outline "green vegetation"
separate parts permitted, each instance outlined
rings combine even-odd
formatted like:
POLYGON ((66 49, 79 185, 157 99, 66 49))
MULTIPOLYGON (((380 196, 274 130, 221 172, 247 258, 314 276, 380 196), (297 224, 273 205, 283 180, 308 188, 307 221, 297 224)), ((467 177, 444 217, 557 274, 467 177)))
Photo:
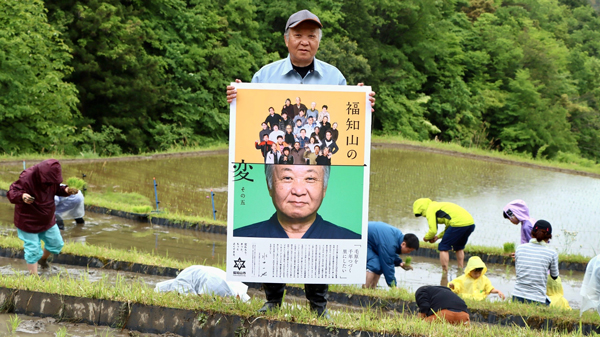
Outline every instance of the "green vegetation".
MULTIPOLYGON (((208 261, 183 261, 157 255, 138 252, 134 246, 129 250, 123 250, 84 244, 80 243, 66 242, 61 254, 68 254, 80 256, 93 257, 97 258, 102 261, 112 260, 151 265, 156 266, 183 269, 191 265, 208 261)), ((0 236, 0 247, 8 248, 16 250, 23 250, 23 242, 18 237, 11 235, 6 236, 0 236)))
POLYGON ((17 329, 22 322, 22 321, 16 314, 10 316, 6 325, 7 330, 9 335, 13 335, 15 334, 17 329))
MULTIPOLYGON (((155 156, 160 157, 166 154, 175 154, 195 152, 225 150, 229 147, 227 141, 221 140, 215 140, 201 146, 189 145, 174 145, 165 149, 148 151, 135 154, 111 154, 109 158, 126 158, 155 156)), ((50 155, 54 158, 59 160, 70 159, 103 159, 107 158, 108 154, 100 155, 99 153, 85 152, 81 152, 76 154, 58 153, 38 153, 32 152, 20 153, 8 153, 0 153, 0 162, 6 161, 35 160, 43 160, 48 159, 50 155)))
POLYGON ((526 163, 538 166, 586 172, 600 174, 600 164, 596 164, 593 160, 586 159, 578 156, 564 156, 552 158, 534 158, 531 156, 523 153, 511 154, 493 149, 484 149, 468 145, 464 146, 457 142, 444 142, 435 140, 413 141, 406 138, 400 135, 375 135, 371 138, 373 143, 402 144, 406 144, 418 147, 436 149, 448 152, 455 152, 478 156, 510 161, 517 163, 526 163))
MULTIPOLYGON (((180 308, 204 312, 237 315, 249 320, 255 317, 257 310, 262 306, 262 300, 254 299, 246 303, 234 298, 213 297, 208 295, 196 296, 185 296, 175 293, 157 293, 142 282, 133 282, 129 279, 118 277, 113 285, 105 278, 95 282, 90 282, 85 279, 73 278, 67 275, 61 275, 44 278, 32 276, 19 275, 0 278, 0 286, 9 288, 29 290, 81 297, 139 303, 154 306, 180 308)), ((498 336, 579 336, 577 333, 561 333, 554 331, 539 331, 523 328, 493 325, 483 325, 475 324, 468 327, 454 326, 442 323, 426 323, 412 315, 394 314, 371 309, 358 312, 342 310, 331 312, 332 320, 318 318, 304 305, 286 305, 282 309, 261 315, 262 317, 273 320, 325 326, 334 330, 339 328, 414 336, 431 336, 433 331, 437 335, 462 337, 466 334, 479 337, 498 336)))
POLYGON ((135 213, 149 213, 152 209, 150 199, 140 194, 134 192, 130 193, 119 193, 108 190, 103 193, 90 192, 86 194, 85 204, 92 205, 117 210, 135 213))
POLYGON ((6 54, 0 72, 6 75, 1 117, 0 151, 10 154, 41 153, 94 157, 198 146, 227 139, 228 111, 223 88, 236 77, 246 82, 261 66, 288 55, 282 36, 284 24, 291 12, 308 7, 324 21, 324 36, 317 57, 338 67, 350 83, 365 82, 377 91, 377 112, 374 116, 374 128, 381 135, 397 135, 417 141, 434 139, 538 159, 547 158, 583 166, 595 166, 600 156, 600 104, 600 17, 588 1, 572 0, 375 0, 354 0, 334 4, 327 0, 282 2, 158 0, 125 2, 114 0, 61 0, 57 1, 11 0, 0 2, 0 50, 6 54))
POLYGON ((76 106, 78 102, 76 85, 65 80, 74 69, 69 64, 72 58, 71 50, 61 38, 59 30, 49 24, 43 2, 39 0, 0 1, 0 52, 2 60, 0 64, 0 80, 2 91, 2 101, 0 105, 0 151, 8 153, 49 152, 76 152, 74 145, 82 136, 73 122, 82 118, 76 106))
POLYGON ((412 257, 408 256, 404 259, 405 266, 406 265, 410 266, 412 261, 412 257))
MULTIPOLYGON (((111 260, 145 264, 150 265, 183 269, 191 265, 200 263, 196 261, 180 261, 165 257, 139 252, 134 247, 129 251, 121 250, 78 243, 66 243, 62 253, 81 256, 96 257, 102 261, 111 260)), ((573 322, 578 321, 579 311, 568 311, 547 307, 542 307, 510 302, 466 301, 472 310, 493 311, 500 315, 510 315, 531 316, 556 319, 560 322, 573 322)), ((369 296, 386 301, 404 301, 415 302, 414 294, 406 289, 395 287, 388 290, 380 289, 364 289, 359 287, 347 285, 331 285, 330 291, 348 294, 369 296)), ((13 236, 0 237, 0 247, 15 249, 22 249, 22 241, 13 236)), ((588 323, 600 324, 600 317, 593 313, 584 313, 583 322, 588 323)), ((222 261, 213 266, 224 269, 226 268, 222 261)), ((210 261, 203 261, 203 264, 210 264, 210 261)))
POLYGON ((70 177, 66 179, 65 184, 69 186, 77 189, 83 192, 86 186, 87 185, 85 181, 76 177, 70 177))
POLYGON ((514 253, 515 251, 515 243, 513 242, 506 242, 508 243, 504 243, 503 247, 504 251, 504 253, 514 253))
MULTIPOLYGON (((503 256, 505 255, 504 247, 493 247, 467 244, 465 248, 465 252, 474 255, 478 255, 483 254, 503 256)), ((559 262, 576 263, 582 263, 587 264, 591 258, 589 257, 578 254, 559 254, 559 262)), ((424 242, 420 242, 420 248, 434 249, 437 250, 438 243, 433 244, 424 242)))

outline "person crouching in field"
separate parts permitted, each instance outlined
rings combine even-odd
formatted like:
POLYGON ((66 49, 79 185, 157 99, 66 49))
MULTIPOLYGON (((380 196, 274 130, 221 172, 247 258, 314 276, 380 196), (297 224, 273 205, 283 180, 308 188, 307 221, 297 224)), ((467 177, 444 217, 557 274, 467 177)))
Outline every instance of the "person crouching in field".
POLYGON ((38 263, 44 268, 48 267, 47 260, 51 253, 57 254, 61 252, 64 243, 55 220, 55 206, 54 195, 67 196, 77 194, 78 190, 61 184, 62 180, 62 172, 60 163, 54 159, 48 159, 22 172, 18 180, 11 184, 7 196, 10 202, 15 204, 14 223, 18 230, 18 237, 24 242, 25 258, 30 273, 37 275, 38 263), (41 241, 45 242, 45 247, 42 252, 41 241))
POLYGON ((550 307, 554 307, 563 309, 572 310, 567 299, 564 297, 564 293, 562 285, 561 277, 554 279, 548 274, 547 283, 547 287, 546 294, 550 300, 550 307))
POLYGON ((478 256, 474 256, 469 259, 465 270, 465 274, 451 281, 448 286, 456 294, 465 299, 484 300, 491 293, 498 294, 500 298, 505 299, 505 295, 500 290, 496 289, 492 286, 491 282, 485 275, 487 268, 484 262, 478 256))
POLYGON ((448 288, 444 286, 422 286, 415 292, 415 297, 419 310, 418 316, 426 321, 443 320, 453 324, 470 324, 470 317, 466 303, 460 297, 455 294, 448 288))

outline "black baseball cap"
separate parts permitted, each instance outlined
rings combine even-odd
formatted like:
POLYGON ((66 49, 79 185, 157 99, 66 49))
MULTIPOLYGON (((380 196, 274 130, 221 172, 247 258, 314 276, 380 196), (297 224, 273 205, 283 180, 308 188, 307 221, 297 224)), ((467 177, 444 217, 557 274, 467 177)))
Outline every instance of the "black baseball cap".
POLYGON ((552 234, 552 227, 550 223, 548 221, 544 220, 538 220, 535 224, 532 230, 536 230, 540 229, 545 230, 549 233, 547 234, 552 234))
POLYGON ((291 15, 288 20, 286 24, 285 30, 287 31, 290 28, 292 28, 305 21, 312 21, 316 23, 322 28, 322 25, 318 17, 314 14, 307 10, 301 10, 291 15))

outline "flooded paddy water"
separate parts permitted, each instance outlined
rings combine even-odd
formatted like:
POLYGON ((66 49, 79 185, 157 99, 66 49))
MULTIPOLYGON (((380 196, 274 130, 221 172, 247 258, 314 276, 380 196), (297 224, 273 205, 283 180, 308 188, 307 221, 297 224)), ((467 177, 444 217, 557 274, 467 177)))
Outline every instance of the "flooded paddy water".
MULTIPOLYGON (((600 179, 518 166, 433 153, 383 147, 373 149, 372 158, 369 219, 388 222, 406 233, 412 232, 421 237, 428 231, 426 221, 412 215, 412 202, 421 197, 457 203, 469 211, 475 219, 477 227, 469 241, 473 244, 500 247, 506 242, 519 242, 521 229, 503 218, 501 212, 504 205, 514 199, 523 199, 529 204, 533 218, 549 220, 553 225, 555 235, 550 245, 560 252, 593 256, 600 252, 600 227, 595 220, 600 217, 600 179)), ((154 200, 152 177, 157 178, 160 207, 184 214, 212 217, 210 190, 214 190, 217 219, 226 221, 227 179, 227 154, 131 161, 104 161, 64 164, 64 177, 85 175, 91 191, 137 192, 154 200)), ((134 247, 140 251, 156 253, 174 258, 210 264, 222 261, 225 254, 225 236, 163 227, 87 212, 85 227, 69 223, 64 233, 66 240, 77 241, 123 249, 134 247)), ((415 271, 407 272, 397 268, 398 285, 415 290, 421 285, 439 283, 441 272, 438 260, 413 257, 415 271)), ((509 295, 514 285, 514 268, 488 265, 488 276, 497 288, 509 295)), ((582 277, 581 273, 562 273, 566 297, 573 307, 577 307, 579 299, 578 291, 582 277)), ((14 230, 11 224, 13 208, 3 197, 0 201, 0 222, 4 223, 2 231, 14 230)), ((18 166, 0 166, 0 180, 14 181, 20 172, 18 166)), ((450 278, 457 276, 454 268, 450 273, 450 278)))
MULTIPOLYGON (((551 243, 559 252, 594 256, 600 252, 600 227, 594 219, 600 218, 600 179, 545 170, 471 159, 442 154, 383 147, 373 149, 371 159, 371 177, 369 219, 387 222, 407 232, 416 233, 420 238, 427 230, 425 219, 413 217, 412 204, 417 198, 428 197, 434 200, 455 202, 465 208, 473 215, 477 227, 470 239, 471 244, 501 247, 504 242, 520 242, 520 228, 502 217, 502 207, 514 199, 524 199, 528 204, 533 218, 547 220, 553 224, 554 238, 551 243)), ((127 161, 100 161, 81 163, 66 163, 63 168, 65 177, 86 175, 90 190, 97 192, 111 191, 140 193, 154 201, 153 177, 157 178, 160 207, 175 212, 212 218, 210 190, 215 191, 215 204, 217 220, 226 220, 227 184, 227 154, 127 161)), ((7 181, 14 181, 20 172, 20 166, 0 166, 0 179, 7 181)))

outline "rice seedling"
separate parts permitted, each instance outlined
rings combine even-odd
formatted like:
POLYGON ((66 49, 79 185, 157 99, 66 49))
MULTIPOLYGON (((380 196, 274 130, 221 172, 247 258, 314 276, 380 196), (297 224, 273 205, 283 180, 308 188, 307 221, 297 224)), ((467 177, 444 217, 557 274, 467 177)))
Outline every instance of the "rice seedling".
MULTIPOLYGON (((103 261, 112 260, 140 263, 162 267, 169 267, 183 269, 199 262, 193 261, 183 261, 155 255, 139 252, 134 248, 128 251, 77 243, 66 243, 62 253, 77 255, 95 257, 103 261)), ((569 321, 576 321, 578 316, 576 311, 564 311, 553 308, 534 306, 506 301, 499 302, 477 301, 466 301, 472 310, 494 311, 500 315, 509 315, 533 316, 545 318, 558 318, 569 321)), ((386 289, 365 289, 351 285, 330 285, 330 291, 340 293, 366 296, 387 301, 398 301, 415 302, 414 293, 405 288, 397 287, 386 289)), ((15 249, 22 249, 22 242, 14 236, 0 236, 0 246, 15 249)), ((586 322, 593 322, 600 325, 600 318, 589 313, 585 313, 586 322)), ((199 261, 203 264, 210 265, 225 270, 225 262, 221 260, 216 263, 211 263, 207 261, 199 261)), ((297 287, 302 287, 302 285, 289 285, 297 287)))
MULTIPOLYGON (((198 296, 188 296, 175 293, 158 293, 141 282, 133 282, 129 279, 118 277, 113 286, 104 278, 96 282, 71 278, 67 276, 54 276, 46 279, 27 275, 18 275, 0 278, 0 286, 9 288, 31 290, 81 297, 121 301, 129 301, 146 305, 187 309, 210 315, 215 313, 239 316, 251 325, 258 310, 262 304, 262 300, 254 299, 246 303, 236 298, 206 295, 198 296)), ((552 336, 560 337, 577 336, 577 333, 563 333, 555 331, 538 331, 525 328, 494 325, 487 325, 455 326, 439 322, 427 323, 414 316, 400 313, 384 312, 380 309, 368 309, 361 312, 357 312, 346 309, 331 311, 331 320, 317 317, 305 304, 293 304, 281 306, 281 309, 265 313, 260 316, 270 320, 291 322, 323 326, 333 331, 344 329, 403 335, 408 336, 446 336, 451 337, 476 336, 486 337, 497 336, 521 336, 525 337, 552 336)), ((539 308, 532 305, 534 311, 539 308)), ((584 316, 584 322, 588 319, 584 316)))
POLYGON ((515 243, 513 242, 505 242, 503 246, 504 252, 505 254, 514 253, 515 251, 515 243))
POLYGON ((86 186, 86 182, 83 180, 76 177, 68 177, 70 178, 66 179, 65 184, 69 186, 80 190, 83 191, 86 186))
POLYGON ((13 315, 9 316, 8 322, 6 325, 7 329, 9 334, 13 335, 15 334, 17 329, 22 322, 22 320, 16 315, 13 315))
POLYGON ((56 331, 55 336, 58 337, 67 337, 71 335, 67 333, 67 331, 66 327, 62 326, 56 331))
POLYGON ((408 256, 404 259, 404 263, 406 266, 410 266, 412 261, 412 257, 408 256))

